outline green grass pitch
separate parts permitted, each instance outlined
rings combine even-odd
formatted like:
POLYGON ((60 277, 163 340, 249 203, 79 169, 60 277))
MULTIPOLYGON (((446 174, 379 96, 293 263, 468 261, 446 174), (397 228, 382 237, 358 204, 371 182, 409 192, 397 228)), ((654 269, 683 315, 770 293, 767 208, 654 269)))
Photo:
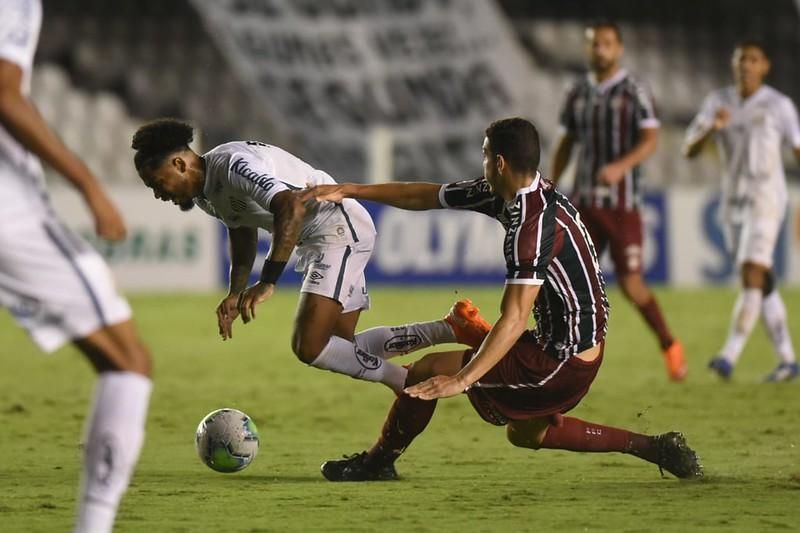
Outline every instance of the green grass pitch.
MULTIPOLYGON (((131 298, 140 328, 156 359, 156 381, 144 450, 133 482, 120 508, 118 532, 409 531, 742 531, 793 530, 800 524, 800 384, 763 385, 758 382, 776 363, 761 325, 750 341, 731 384, 719 383, 704 366, 723 340, 735 292, 732 288, 657 291, 669 322, 686 346, 691 372, 685 384, 668 383, 656 343, 633 310, 616 291, 611 291, 612 311, 606 359, 590 393, 572 414, 586 419, 650 433, 681 429, 706 465, 707 479, 695 483, 661 478, 656 467, 619 454, 582 454, 514 449, 505 439, 504 430, 483 423, 462 397, 441 401, 431 425, 398 463, 402 482, 334 485, 321 479, 318 467, 323 460, 364 449, 374 441, 393 396, 384 388, 307 367, 296 360, 288 348, 297 293, 287 286, 259 310, 254 324, 236 324, 233 341, 218 340, 214 311, 219 294, 140 296, 131 298), (253 416, 263 436, 260 452, 252 466, 237 474, 219 474, 202 465, 194 453, 193 438, 196 425, 207 412, 226 406, 238 408, 253 416)), ((80 454, 78 444, 93 380, 89 367, 71 347, 51 357, 42 356, 5 313, 0 318, 0 526, 2 532, 69 531, 73 516, 80 454)), ((362 316, 361 328, 438 318, 454 301, 454 290, 417 288, 377 288, 372 291, 373 309, 362 316)), ((472 296, 490 320, 496 317, 501 288, 464 288, 457 296, 472 296)), ((784 291, 796 347, 800 339, 800 291, 784 291)))

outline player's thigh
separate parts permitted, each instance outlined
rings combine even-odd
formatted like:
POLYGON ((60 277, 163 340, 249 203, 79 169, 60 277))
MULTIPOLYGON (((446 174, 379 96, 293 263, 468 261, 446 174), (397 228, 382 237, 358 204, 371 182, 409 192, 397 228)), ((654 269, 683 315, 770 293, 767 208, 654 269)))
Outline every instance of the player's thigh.
POLYGON ((737 262, 740 266, 743 284, 747 287, 761 288, 764 284, 764 277, 772 268, 775 250, 781 227, 781 219, 777 217, 750 218, 742 226, 738 241, 737 262))
POLYGON ((363 245, 359 244, 317 247, 301 252, 306 263, 301 293, 315 294, 339 302, 344 312, 348 313, 353 311, 365 309, 369 307, 364 271, 371 256, 372 249, 371 244, 367 243, 363 245))
POLYGON ((100 256, 84 241, 64 227, 55 219, 31 218, 0 229, 0 298, 4 307, 8 307, 20 325, 26 329, 37 344, 45 351, 52 351, 72 340, 82 338, 109 325, 124 322, 130 319, 131 311, 127 301, 118 293, 110 270, 100 256))
POLYGON ((613 218, 615 229, 609 233, 608 239, 611 258, 618 276, 623 277, 627 275, 637 274, 641 275, 643 268, 643 228, 640 214, 638 210, 615 210, 609 212, 609 216, 613 218))
POLYGON ((515 420, 509 421, 506 428, 507 432, 507 438, 514 446, 535 449, 539 448, 550 424, 551 417, 547 416, 523 420, 515 420))
POLYGON ((296 355, 305 361, 315 358, 322 350, 328 342, 342 314, 342 307, 341 303, 331 298, 313 293, 301 292, 294 327, 292 346, 296 355))
POLYGON ((122 322, 104 327, 74 341, 75 346, 83 353, 98 372, 111 371, 124 371, 135 372, 149 377, 152 373, 152 360, 149 352, 139 338, 132 320, 122 322))
POLYGON ((602 211, 591 208, 581 208, 579 212, 583 224, 587 230, 596 252, 598 256, 602 255, 608 244, 608 230, 602 216, 602 211))
POLYGON ((361 309, 349 312, 343 312, 334 326, 333 335, 352 341, 355 337, 355 332, 361 312, 361 309))
POLYGON ((431 353, 425 356, 411 365, 406 382, 407 385, 412 385, 438 375, 446 375, 451 376, 456 374, 460 371, 464 364, 465 350, 460 351, 440 352, 431 353))

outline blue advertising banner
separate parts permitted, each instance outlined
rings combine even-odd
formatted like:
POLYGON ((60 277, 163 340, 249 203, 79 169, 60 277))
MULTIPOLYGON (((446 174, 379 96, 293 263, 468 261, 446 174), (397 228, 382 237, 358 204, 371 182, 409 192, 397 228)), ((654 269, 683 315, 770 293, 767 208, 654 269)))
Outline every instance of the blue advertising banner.
MULTIPOLYGON (((378 234, 374 252, 365 273, 368 283, 439 283, 443 284, 464 283, 503 283, 505 267, 502 251, 503 228, 494 219, 475 213, 438 210, 415 212, 396 209, 368 202, 363 202, 374 221, 378 234)), ((229 263, 227 229, 220 224, 220 271, 223 285, 228 286, 229 263)), ((269 249, 270 235, 260 231, 257 257, 251 278, 254 283, 269 249)), ((293 258, 280 283, 299 283, 302 275, 292 270, 295 262, 293 258)))
MULTIPOLYGON (((448 210, 406 211, 368 202, 363 203, 374 219, 378 235, 373 255, 365 273, 368 283, 408 284, 503 284, 505 265, 502 252, 503 228, 498 222, 481 214, 448 210)), ((643 212, 646 226, 644 252, 646 278, 651 282, 660 283, 669 281, 667 203, 664 194, 647 195, 643 212)), ((221 252, 220 257, 221 282, 227 287, 229 270, 227 230, 220 225, 221 252)), ((254 283, 269 249, 270 235, 261 231, 257 257, 251 278, 254 283)), ((293 271, 294 261, 291 261, 280 283, 299 283, 302 275, 293 271)), ((607 264, 604 269, 609 281, 613 281, 613 269, 607 264)))

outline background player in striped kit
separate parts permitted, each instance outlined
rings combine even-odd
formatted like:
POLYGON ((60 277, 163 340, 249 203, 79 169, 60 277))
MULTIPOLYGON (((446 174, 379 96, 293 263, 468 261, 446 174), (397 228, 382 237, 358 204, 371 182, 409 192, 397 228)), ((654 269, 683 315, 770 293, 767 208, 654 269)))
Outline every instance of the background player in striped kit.
POLYGON ((560 139, 556 145, 552 165, 552 178, 557 181, 567 166, 574 144, 580 144, 572 202, 576 205, 600 256, 608 246, 622 292, 637 308, 643 318, 657 337, 664 356, 670 378, 677 381, 685 379, 687 367, 681 343, 672 335, 655 297, 644 282, 642 271, 641 169, 640 164, 656 150, 659 124, 651 97, 645 87, 619 65, 624 49, 618 26, 604 21, 588 28, 586 32, 590 71, 586 78, 578 82, 568 93, 561 115, 560 139))
POLYGON ((574 408, 588 391, 602 362, 608 315, 608 304, 595 250, 573 205, 537 172, 540 154, 538 133, 532 123, 519 117, 496 121, 487 128, 483 146, 483 178, 445 185, 430 183, 350 184, 317 186, 307 193, 332 202, 356 197, 410 210, 449 208, 471 210, 497 219, 506 230, 503 252, 508 269, 501 304, 501 316, 478 349, 429 354, 411 366, 404 393, 395 400, 376 444, 368 451, 322 465, 322 474, 330 481, 396 480, 395 461, 425 428, 436 410, 436 400, 465 392, 479 415, 487 422, 506 427, 508 440, 515 446, 535 449, 544 448, 586 452, 622 452, 650 461, 684 479, 703 476, 697 457, 679 433, 646 436, 561 415, 574 408), (536 331, 526 330, 532 311, 536 319, 536 331))
POLYGON ((712 92, 706 98, 686 134, 685 155, 693 158, 712 137, 716 139, 724 166, 723 175, 722 215, 726 230, 726 243, 740 270, 742 289, 735 304, 727 341, 708 366, 722 377, 728 379, 760 314, 779 359, 779 365, 766 377, 766 381, 786 381, 798 377, 798 367, 787 324, 786 310, 777 288, 772 266, 775 247, 786 212, 787 190, 782 158, 782 148, 785 143, 793 148, 795 156, 800 162, 800 125, 796 108, 788 97, 763 82, 770 69, 770 61, 762 45, 753 41, 744 41, 735 47, 732 58, 732 67, 735 84, 712 92))
POLYGON ((93 217, 98 236, 111 240, 124 239, 126 230, 122 218, 88 167, 61 143, 28 99, 32 67, 43 12, 39 0, 4 0, 0 5, 0 306, 7 308, 44 352, 51 352, 70 341, 85 355, 98 374, 92 409, 85 425, 83 471, 76 531, 80 533, 110 533, 120 499, 126 490, 142 446, 151 387, 151 358, 147 349, 139 339, 127 301, 117 292, 111 272, 98 254, 87 243, 64 226, 51 207, 45 187, 40 158, 57 170, 81 193, 93 217))
POLYGON ((240 314, 245 324, 254 319, 256 306, 270 299, 281 274, 295 247, 299 257, 296 269, 304 273, 291 348, 300 360, 312 366, 368 381, 381 382, 397 393, 402 390, 408 370, 386 360, 434 344, 450 342, 469 342, 469 332, 458 326, 457 315, 468 311, 461 306, 455 306, 445 319, 393 327, 378 327, 354 334, 362 310, 370 308, 364 270, 373 250, 375 229, 369 214, 358 202, 352 200, 336 205, 301 201, 297 192, 308 184, 336 183, 328 174, 311 166, 280 148, 257 141, 235 141, 220 145, 200 156, 189 147, 193 136, 192 125, 172 119, 161 119, 144 125, 134 134, 135 165, 144 183, 152 189, 156 198, 174 203, 186 211, 195 205, 227 226, 231 250, 231 266, 229 291, 217 308, 219 333, 224 340, 232 337, 233 322, 240 314), (273 240, 258 283, 247 286, 257 250, 258 227, 273 234, 273 240))

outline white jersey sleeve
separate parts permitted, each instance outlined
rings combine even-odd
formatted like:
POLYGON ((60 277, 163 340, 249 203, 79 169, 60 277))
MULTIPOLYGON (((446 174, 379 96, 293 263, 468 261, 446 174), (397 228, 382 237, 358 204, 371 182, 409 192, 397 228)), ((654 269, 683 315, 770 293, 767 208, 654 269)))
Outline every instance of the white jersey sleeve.
POLYGON ((2 7, 0 7, 0 59, 4 59, 18 65, 25 73, 30 71, 38 39, 39 29, 41 22, 41 8, 39 0, 2 0, 2 7))
POLYGON ((685 137, 685 145, 692 144, 704 135, 713 124, 715 115, 720 105, 716 92, 712 92, 706 96, 697 115, 693 119, 688 128, 685 137))
POLYGON ((780 116, 782 121, 781 126, 783 138, 791 147, 796 149, 800 148, 800 120, 798 120, 798 112, 793 102, 787 97, 783 97, 780 102, 781 109, 780 116))
POLYGON ((276 177, 274 171, 267 162, 251 153, 243 152, 237 152, 232 154, 230 158, 229 179, 232 188, 249 196, 264 209, 272 212, 271 203, 277 193, 290 189, 276 177))

